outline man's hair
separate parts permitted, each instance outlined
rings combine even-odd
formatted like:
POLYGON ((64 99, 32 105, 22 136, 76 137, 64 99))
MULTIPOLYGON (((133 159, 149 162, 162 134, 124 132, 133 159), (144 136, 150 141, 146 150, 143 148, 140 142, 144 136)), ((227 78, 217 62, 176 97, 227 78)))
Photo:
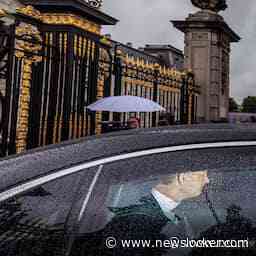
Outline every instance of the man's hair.
POLYGON ((160 181, 160 183, 164 185, 168 185, 174 181, 175 179, 176 181, 176 176, 180 174, 171 174, 173 175, 168 175, 166 178, 166 176, 161 178, 160 181))

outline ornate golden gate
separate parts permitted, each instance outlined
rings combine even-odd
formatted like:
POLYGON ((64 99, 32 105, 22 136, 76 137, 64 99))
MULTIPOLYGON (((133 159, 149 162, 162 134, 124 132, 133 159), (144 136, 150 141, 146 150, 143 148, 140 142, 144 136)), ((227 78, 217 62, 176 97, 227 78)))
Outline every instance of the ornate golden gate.
MULTIPOLYGON (((193 123, 196 119, 196 96, 198 92, 194 84, 193 75, 189 72, 181 72, 161 66, 157 63, 148 63, 143 60, 131 58, 120 51, 113 50, 113 46, 110 41, 101 36, 101 25, 106 24, 113 25, 118 21, 85 3, 77 4, 76 0, 70 1, 68 5, 64 2, 41 0, 26 0, 26 2, 33 4, 17 9, 15 13, 0 11, 0 16, 11 19, 11 25, 0 24, 0 112, 0 118, 0 134, 1 156, 23 152, 24 150, 99 133, 101 132, 100 122, 105 118, 105 114, 89 112, 85 107, 100 98, 112 95, 125 95, 129 94, 149 98, 159 103, 169 111, 173 111, 176 121, 180 123, 193 123)), ((151 127, 157 125, 159 114, 140 114, 143 127, 151 127)), ((125 121, 129 116, 126 115, 117 115, 117 119, 125 121)), ((96 6, 99 1, 88 1, 96 6)))
POLYGON ((111 75, 112 59, 109 46, 100 35, 101 23, 113 23, 117 21, 110 17, 102 17, 97 13, 97 21, 93 22, 74 14, 40 12, 31 6, 27 6, 12 13, 2 12, 2 16, 10 17, 14 21, 9 27, 2 24, 0 38, 1 42, 0 55, 0 77, 2 81, 2 90, 4 100, 3 119, 1 123, 1 147, 2 155, 5 155, 22 152, 23 150, 89 135, 99 132, 99 126, 100 114, 90 113, 84 107, 93 102, 98 98, 103 96, 103 89, 106 81, 110 81, 107 76, 111 75))

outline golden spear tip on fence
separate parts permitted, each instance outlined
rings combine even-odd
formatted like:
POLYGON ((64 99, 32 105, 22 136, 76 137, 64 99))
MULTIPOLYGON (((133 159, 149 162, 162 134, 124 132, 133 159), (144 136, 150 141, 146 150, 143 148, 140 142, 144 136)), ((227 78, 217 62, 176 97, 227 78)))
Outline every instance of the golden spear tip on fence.
POLYGON ((8 14, 4 9, 0 9, 0 18, 7 16, 8 14))
POLYGON ((125 59, 126 63, 129 63, 129 56, 126 52, 125 59))
POLYGON ((118 57, 122 57, 123 55, 123 53, 119 48, 116 52, 116 53, 118 57))
POLYGON ((157 63, 156 63, 153 65, 154 69, 159 71, 160 69, 160 65, 157 63))
POLYGON ((139 67, 140 65, 140 60, 138 58, 136 61, 136 66, 139 67))
POLYGON ((144 62, 143 58, 140 62, 140 65, 143 70, 144 68, 144 62))
POLYGON ((145 62, 145 68, 148 69, 149 69, 149 63, 147 59, 145 62))
POLYGON ((147 67, 146 62, 147 61, 143 60, 143 68, 146 68, 147 67))
POLYGON ((128 56, 129 64, 129 65, 133 65, 133 60, 131 56, 128 56))
POLYGON ((167 73, 166 67, 164 65, 163 70, 164 75, 168 74, 167 73))

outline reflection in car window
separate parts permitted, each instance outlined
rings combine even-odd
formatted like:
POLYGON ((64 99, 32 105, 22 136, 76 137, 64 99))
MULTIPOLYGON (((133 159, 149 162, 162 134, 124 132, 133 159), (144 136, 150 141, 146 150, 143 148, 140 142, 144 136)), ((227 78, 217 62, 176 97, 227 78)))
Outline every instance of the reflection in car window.
POLYGON ((173 249, 161 247, 135 247, 123 248, 120 240, 145 240, 153 242, 159 240, 165 241, 173 237, 184 239, 234 240, 248 239, 255 242, 256 236, 256 208, 251 206, 255 201, 255 193, 256 175, 251 169, 247 170, 227 170, 203 170, 189 171, 166 175, 160 175, 130 182, 125 182, 110 186, 101 208, 97 208, 100 218, 99 222, 95 216, 94 226, 88 234, 88 228, 81 223, 80 233, 75 242, 72 255, 179 255, 255 255, 251 248, 235 249, 231 252, 224 248, 217 248, 209 251, 205 248, 185 248, 173 249), (117 241, 115 248, 106 248, 106 239, 110 237, 114 237, 117 241))
POLYGON ((1 224, 0 235, 0 255, 11 256, 33 256, 42 255, 46 256, 59 255, 63 255, 64 251, 64 238, 65 232, 64 228, 65 222, 72 204, 73 199, 81 177, 80 173, 75 175, 69 176, 36 188, 21 195, 4 202, 0 206, 0 220, 1 224))

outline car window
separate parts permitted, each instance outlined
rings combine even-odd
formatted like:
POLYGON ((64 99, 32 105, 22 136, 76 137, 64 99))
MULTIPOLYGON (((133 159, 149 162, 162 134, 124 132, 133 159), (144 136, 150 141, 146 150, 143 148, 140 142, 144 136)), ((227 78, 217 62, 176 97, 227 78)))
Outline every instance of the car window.
POLYGON ((229 241, 234 240, 234 244, 243 248, 233 248, 232 254, 225 248, 219 247, 209 251, 206 255, 251 255, 253 248, 252 244, 256 239, 256 212, 255 201, 256 169, 255 148, 245 149, 226 149, 204 150, 157 155, 123 161, 104 166, 103 174, 95 189, 87 210, 80 224, 79 231, 73 245, 72 255, 205 255, 207 248, 189 246, 190 241, 229 241), (177 239, 179 243, 186 241, 185 247, 170 248, 172 238, 177 239), (144 246, 137 241, 149 241, 149 245, 144 246), (112 239, 110 245, 106 244, 109 238, 112 239), (125 241, 130 241, 128 246, 125 241))
POLYGON ((75 198, 76 192, 80 185, 81 180, 85 178, 83 173, 79 173, 56 180, 35 188, 29 191, 1 203, 0 208, 0 221, 1 225, 0 232, 0 255, 11 256, 16 256, 59 255, 64 255, 65 247, 65 224, 75 198))

